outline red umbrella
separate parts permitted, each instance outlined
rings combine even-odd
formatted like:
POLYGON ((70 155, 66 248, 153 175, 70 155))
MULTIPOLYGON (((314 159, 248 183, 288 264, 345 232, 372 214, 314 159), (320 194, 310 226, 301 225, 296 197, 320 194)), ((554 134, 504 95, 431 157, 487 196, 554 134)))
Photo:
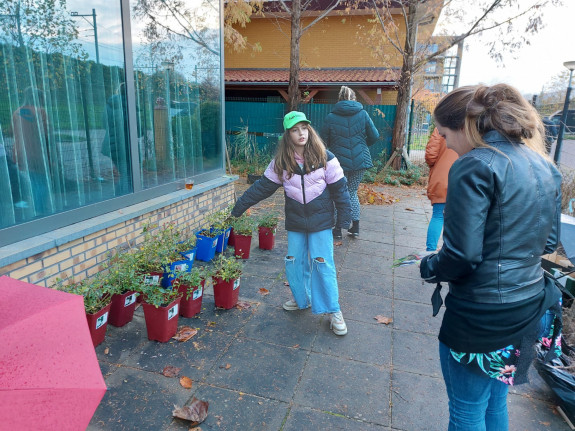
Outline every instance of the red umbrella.
POLYGON ((99 367, 87 324, 82 297, 30 284, 2 276, 0 280, 0 430, 85 430, 106 391, 106 386, 99 367))

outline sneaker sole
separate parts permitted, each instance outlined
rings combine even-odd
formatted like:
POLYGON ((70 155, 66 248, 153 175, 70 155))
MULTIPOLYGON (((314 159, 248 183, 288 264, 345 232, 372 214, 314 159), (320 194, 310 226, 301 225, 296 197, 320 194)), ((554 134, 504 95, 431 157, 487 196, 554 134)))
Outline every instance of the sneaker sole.
POLYGON ((348 236, 349 235, 353 237, 359 237, 359 233, 356 233, 348 232, 348 236))
POLYGON ((343 330, 337 330, 334 328, 332 328, 332 330, 335 334, 340 336, 348 334, 347 333, 347 328, 346 328, 343 330))
POLYGON ((288 307, 284 305, 282 305, 282 308, 287 311, 295 311, 302 310, 310 308, 309 306, 303 309, 301 309, 298 307, 288 307))

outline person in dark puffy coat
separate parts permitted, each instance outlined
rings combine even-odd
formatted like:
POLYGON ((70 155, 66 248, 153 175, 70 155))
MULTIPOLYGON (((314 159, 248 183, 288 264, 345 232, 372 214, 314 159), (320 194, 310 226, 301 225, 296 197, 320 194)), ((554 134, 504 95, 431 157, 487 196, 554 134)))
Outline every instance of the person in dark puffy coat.
POLYGON ((284 116, 284 133, 280 141, 276 156, 270 163, 263 175, 239 198, 231 212, 232 217, 239 217, 250 207, 273 194, 279 187, 283 186, 285 195, 285 224, 288 240, 288 251, 285 260, 287 279, 294 298, 284 303, 283 308, 289 312, 311 307, 313 314, 330 314, 330 327, 336 335, 346 335, 347 328, 340 309, 336 269, 333 256, 332 230, 334 215, 334 206, 338 209, 336 227, 349 226, 351 221, 350 200, 343 171, 338 161, 331 152, 327 151, 320 137, 311 126, 304 113, 293 111, 284 116))
MULTIPOLYGON (((375 143, 379 137, 379 133, 368 114, 360 103, 356 101, 355 91, 346 86, 342 86, 339 93, 338 102, 330 114, 326 118, 320 133, 329 150, 335 154, 344 171, 351 200, 352 212, 352 225, 348 232, 351 236, 359 236, 360 205, 357 192, 366 170, 373 167, 369 147, 375 143)), ((333 230, 333 238, 338 239, 342 238, 341 229, 336 226, 333 230)))

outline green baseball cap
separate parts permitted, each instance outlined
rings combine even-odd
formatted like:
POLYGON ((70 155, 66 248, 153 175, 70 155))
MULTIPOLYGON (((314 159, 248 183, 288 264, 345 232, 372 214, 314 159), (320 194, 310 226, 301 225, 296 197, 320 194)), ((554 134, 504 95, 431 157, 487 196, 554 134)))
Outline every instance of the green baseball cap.
POLYGON ((284 116, 283 124, 284 128, 284 130, 288 130, 294 126, 298 123, 303 122, 310 124, 312 123, 306 118, 306 117, 304 113, 296 111, 292 111, 290 112, 284 116))

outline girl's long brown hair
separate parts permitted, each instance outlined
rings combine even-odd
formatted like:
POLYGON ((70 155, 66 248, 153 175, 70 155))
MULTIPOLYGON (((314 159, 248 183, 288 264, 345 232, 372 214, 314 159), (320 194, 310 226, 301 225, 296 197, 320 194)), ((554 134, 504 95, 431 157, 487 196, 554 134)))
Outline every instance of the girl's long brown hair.
MULTIPOLYGON (((326 148, 320 136, 311 125, 306 124, 309 134, 308 140, 305 146, 303 155, 304 159, 304 169, 306 174, 320 167, 326 167, 327 161, 327 155, 326 148)), ((285 130, 280 140, 277 152, 276 151, 274 171, 281 179, 285 170, 289 179, 297 172, 299 172, 299 167, 296 160, 294 147, 290 137, 289 130, 285 130)))

